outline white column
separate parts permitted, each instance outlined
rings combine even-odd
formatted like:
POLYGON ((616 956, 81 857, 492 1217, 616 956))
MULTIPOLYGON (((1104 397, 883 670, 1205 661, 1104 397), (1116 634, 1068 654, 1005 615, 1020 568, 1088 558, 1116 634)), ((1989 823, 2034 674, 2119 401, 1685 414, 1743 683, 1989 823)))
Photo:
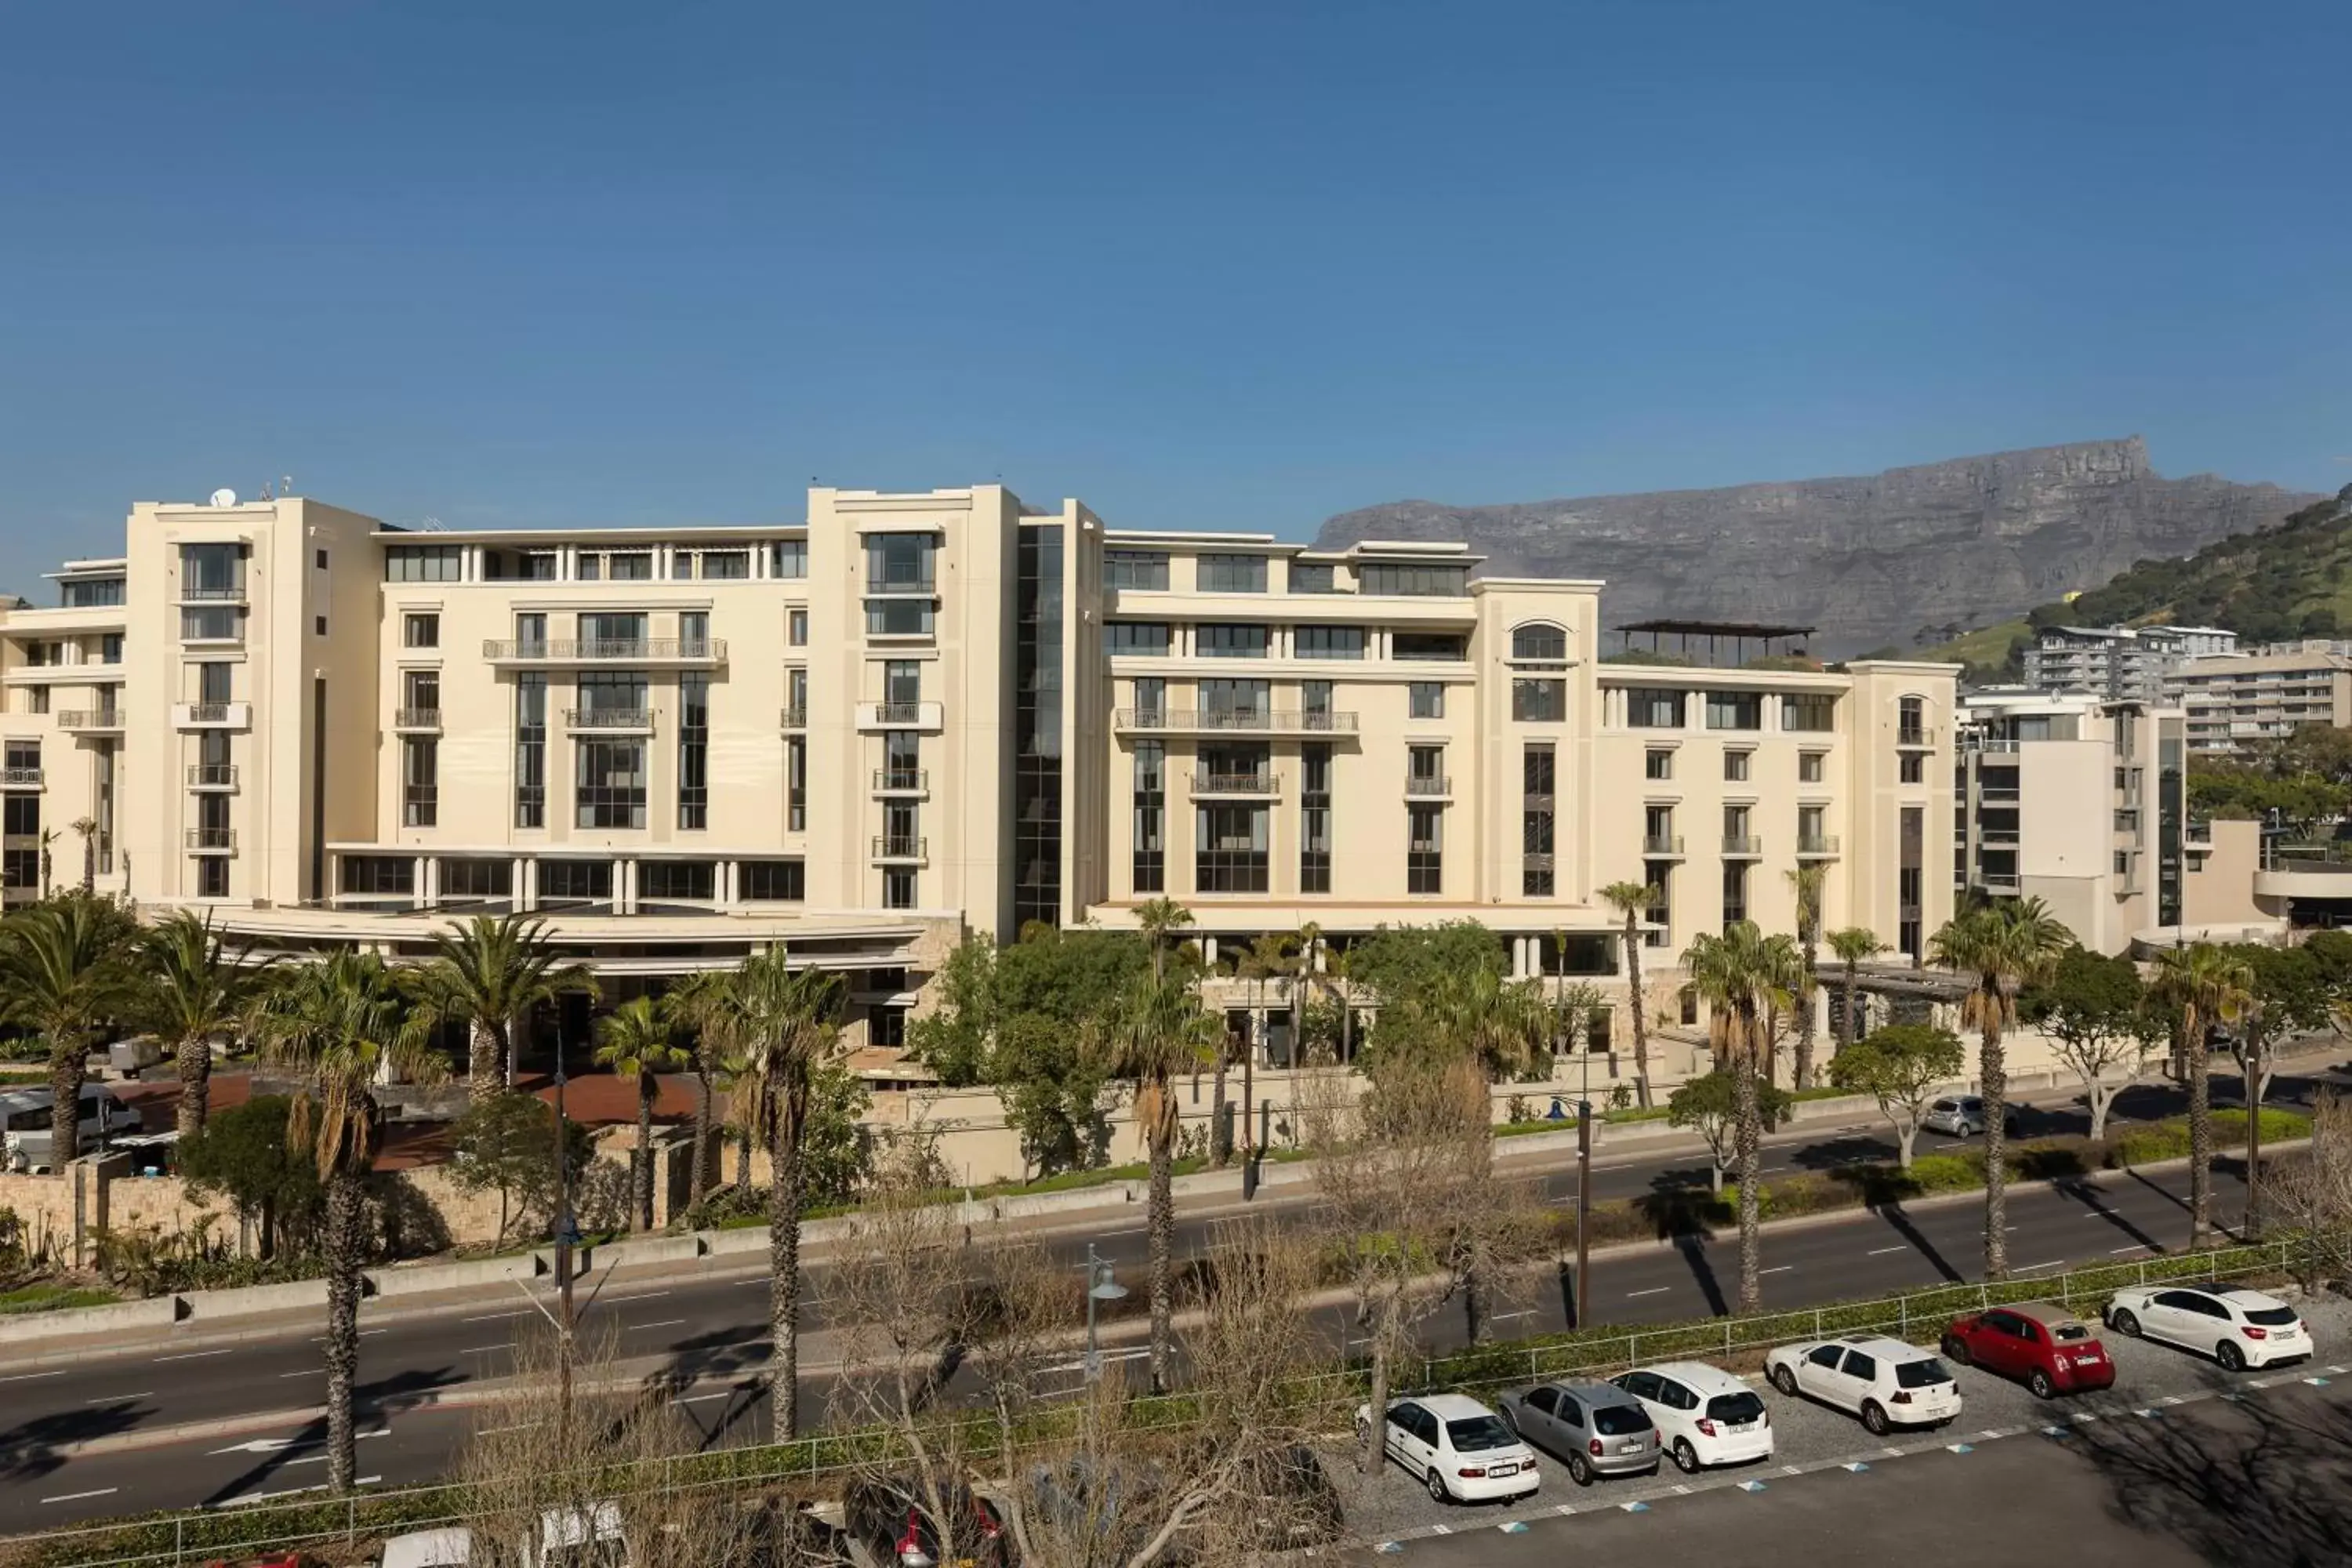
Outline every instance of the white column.
POLYGON ((430 892, 429 879, 431 861, 427 858, 420 856, 413 858, 413 899, 421 905, 428 900, 430 892))
POLYGON ((514 858, 511 862, 511 905, 516 911, 524 912, 535 908, 534 889, 529 874, 530 863, 520 858, 514 858))

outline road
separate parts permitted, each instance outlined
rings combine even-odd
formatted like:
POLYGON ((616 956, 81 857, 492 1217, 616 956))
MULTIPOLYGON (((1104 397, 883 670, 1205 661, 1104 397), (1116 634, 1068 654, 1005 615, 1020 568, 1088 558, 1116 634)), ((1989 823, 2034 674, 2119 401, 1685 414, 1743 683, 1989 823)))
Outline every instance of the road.
MULTIPOLYGON (((322 1339, 317 1332, 194 1350, 156 1344, 64 1367, 0 1368, 0 1531, 21 1531, 149 1509, 242 1501, 301 1484, 304 1468, 320 1464, 316 1432, 299 1422, 117 1453, 65 1458, 61 1445, 316 1405, 324 1396, 322 1339)), ((735 1388, 766 1362, 764 1276, 682 1276, 615 1281, 583 1314, 588 1334, 607 1337, 617 1358, 666 1357, 681 1388, 680 1412, 718 1442, 762 1438, 770 1426, 761 1395, 735 1388)), ((538 1320, 538 1310, 519 1297, 440 1316, 363 1327, 359 1398, 364 1415, 360 1472, 392 1485, 441 1475, 470 1416, 417 1405, 418 1395, 509 1372, 518 1333, 538 1320)), ((1864 1215, 1769 1233, 1764 1263, 1767 1306, 1790 1307, 1897 1291, 1975 1277, 1981 1252, 1981 1207, 1964 1202, 1864 1215)), ((2029 1190, 2011 1196, 2010 1257, 2016 1272, 2137 1257, 2186 1246, 2185 1172, 2157 1177, 2128 1173, 2062 1190, 2029 1190)), ((1595 1321, 1656 1322, 1721 1313, 1736 1292, 1736 1247, 1693 1237, 1597 1258, 1589 1290, 1595 1321)), ((1055 1261, 1075 1267, 1092 1242, 1131 1286, 1140 1286, 1147 1242, 1139 1209, 1044 1239, 1055 1261)), ((1704 1183, 1705 1164, 1683 1152, 1598 1163, 1596 1193, 1631 1197, 1664 1184, 1704 1183)), ((1827 1127, 1773 1140, 1768 1167, 1824 1164, 1859 1157, 1866 1131, 1827 1127)), ((1547 1289, 1525 1300, 1499 1301, 1497 1332, 1510 1338, 1565 1328, 1564 1289, 1547 1289)), ((818 1266, 804 1321, 804 1364, 822 1366, 826 1338, 823 1268, 818 1266)), ((2217 1171, 2217 1214, 2238 1213, 2244 1191, 2233 1166, 2217 1171)), ((1179 1250, 1204 1247, 1218 1220, 1196 1215, 1180 1221, 1179 1250)), ((1458 1343, 1463 1325, 1450 1313, 1428 1325, 1432 1349, 1458 1343)), ((826 1389, 811 1378, 803 1392, 803 1421, 821 1419, 826 1389)), ((1312 1200, 1269 1193, 1265 1208, 1296 1218, 1312 1200)), ((1572 1171, 1541 1178, 1547 1195, 1559 1201, 1574 1186, 1572 1171)), ((1347 1336, 1345 1312, 1329 1312, 1325 1326, 1335 1345, 1347 1336)), ((2152 1097, 2135 1109, 2158 1114, 2166 1108, 2152 1097)))

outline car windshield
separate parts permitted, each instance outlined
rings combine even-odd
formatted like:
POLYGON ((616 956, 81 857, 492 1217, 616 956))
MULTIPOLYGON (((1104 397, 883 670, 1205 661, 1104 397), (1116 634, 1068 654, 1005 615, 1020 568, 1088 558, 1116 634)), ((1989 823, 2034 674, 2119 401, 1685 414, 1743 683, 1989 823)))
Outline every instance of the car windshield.
POLYGON ((1623 1436, 1640 1433, 1650 1429, 1651 1422, 1645 1412, 1635 1406, 1624 1405, 1603 1405, 1596 1407, 1592 1413, 1594 1429, 1602 1436, 1623 1436))
POLYGON ((1918 1388, 1953 1382, 1952 1377, 1938 1358, 1929 1357, 1916 1361, 1895 1363, 1897 1385, 1904 1388, 1918 1388))
POLYGON ((2053 1339, 2060 1342, 2077 1342, 2088 1340, 2093 1337, 2087 1325, 2075 1322, 2066 1322, 2049 1326, 2053 1339))
POLYGON ((1516 1440, 1508 1430, 1493 1415, 1482 1415, 1447 1422, 1446 1431, 1454 1451, 1465 1453, 1476 1452, 1516 1446, 1516 1440))
POLYGON ((1710 1418, 1719 1421, 1737 1423, 1755 1420, 1764 1414, 1764 1405, 1759 1396, 1753 1392, 1741 1391, 1716 1396, 1708 1402, 1706 1414, 1710 1418))
POLYGON ((2283 1326, 2295 1321, 2295 1314, 2290 1308, 2280 1307, 2276 1308, 2252 1308, 2243 1310, 2243 1316, 2249 1323, 2266 1326, 2283 1326))

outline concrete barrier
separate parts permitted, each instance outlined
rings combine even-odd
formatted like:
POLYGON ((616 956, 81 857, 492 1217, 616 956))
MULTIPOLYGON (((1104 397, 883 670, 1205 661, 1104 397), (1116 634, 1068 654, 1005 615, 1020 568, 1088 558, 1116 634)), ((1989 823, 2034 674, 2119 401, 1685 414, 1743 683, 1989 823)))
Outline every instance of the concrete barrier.
POLYGON ((208 1321, 286 1310, 322 1310, 327 1302, 327 1282, 323 1279, 307 1279, 278 1284, 235 1289, 182 1292, 185 1319, 208 1321))
POLYGON ((174 1295, 120 1304, 0 1317, 0 1344, 49 1338, 168 1327, 179 1320, 182 1300, 174 1295))
POLYGON ((654 1237, 603 1245, 593 1248, 589 1266, 601 1270, 689 1261, 704 1257, 704 1239, 698 1233, 675 1237, 654 1237))
POLYGON ((367 1275, 373 1297, 392 1298, 470 1288, 509 1280, 530 1280, 551 1270, 551 1262, 543 1268, 541 1255, 534 1253, 456 1263, 373 1270, 367 1275))
MULTIPOLYGON (((765 1253, 770 1243, 767 1226, 760 1226, 715 1230, 702 1234, 707 1256, 715 1257, 765 1253)), ((803 1243, 816 1242, 844 1234, 847 1223, 836 1217, 807 1223, 803 1228, 803 1243)))

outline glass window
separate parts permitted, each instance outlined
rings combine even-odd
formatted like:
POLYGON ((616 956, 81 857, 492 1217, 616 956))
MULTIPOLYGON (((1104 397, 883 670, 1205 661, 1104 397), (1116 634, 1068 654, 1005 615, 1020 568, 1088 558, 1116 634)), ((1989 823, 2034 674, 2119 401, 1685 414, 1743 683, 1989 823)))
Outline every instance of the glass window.
POLYGON ((1443 805, 1420 804, 1408 805, 1407 892, 1414 894, 1435 894, 1443 892, 1443 826, 1444 812, 1443 805))
POLYGON ((403 822, 406 827, 431 827, 437 824, 437 739, 428 736, 412 736, 404 738, 403 797, 403 822))
POLYGON ((929 636, 934 633, 935 609, 932 600, 910 599, 869 600, 866 602, 867 636, 929 636))
POLYGON ((1469 570, 1467 565, 1409 563, 1366 562, 1357 567, 1359 592, 1368 595, 1411 596, 1466 596, 1469 570))
POLYGON ((1467 658, 1467 637, 1458 634, 1397 632, 1391 635, 1391 657, 1397 660, 1418 661, 1460 661, 1467 658))
POLYGON ((412 648, 434 648, 438 647, 438 614, 408 613, 403 616, 404 646, 412 648))
POLYGON ((642 829, 647 826, 647 776, 645 742, 637 739, 599 739, 576 742, 577 776, 575 826, 583 828, 642 829))
POLYGON ((639 894, 645 900, 708 902, 716 899, 717 863, 706 860, 672 861, 647 860, 638 863, 639 894))
POLYGON ((62 604, 68 607, 100 607, 122 605, 125 602, 125 579, 117 577, 74 581, 64 584, 62 604))
POLYGON ((1134 705, 1138 714, 1162 715, 1166 712, 1166 680, 1162 678, 1139 678, 1132 684, 1134 705))
POLYGON ((119 633, 102 633, 100 641, 100 662, 106 664, 120 664, 122 660, 124 647, 124 634, 119 633))
POLYGON ((743 900, 757 902, 802 901, 804 898, 804 863, 798 859, 767 859, 741 861, 739 869, 739 894, 743 900))
POLYGON ((1418 720, 1437 720, 1444 717, 1444 685, 1437 682, 1413 682, 1409 684, 1409 717, 1418 720))
POLYGON ((928 533, 892 532, 868 535, 866 540, 867 589, 873 592, 928 592, 936 586, 934 558, 938 536, 928 533))
POLYGON ((1518 678, 1512 681, 1512 716, 1515 721, 1558 722, 1566 719, 1566 683, 1563 679, 1546 678, 1518 678))
POLYGON ((1207 624, 1198 626, 1196 633, 1196 653, 1202 658, 1263 658, 1268 655, 1269 628, 1260 625, 1207 624))
POLYGON ((635 552, 614 552, 606 558, 607 576, 614 581, 650 581, 653 577, 653 556, 650 551, 635 552))
POLYGON ((1106 552, 1104 559, 1105 585, 1112 589, 1166 591, 1170 585, 1170 555, 1162 551, 1116 549, 1106 552))
POLYGON ((1824 753, 1817 752, 1800 752, 1798 776, 1801 783, 1819 784, 1824 781, 1824 753))
POLYGON ((508 899, 512 895, 512 861, 501 858, 444 858, 437 864, 438 899, 445 903, 458 900, 508 899))
POLYGON ((808 544, 804 539, 776 541, 771 546, 771 574, 779 579, 804 579, 808 574, 808 544))
POLYGON ((1712 731, 1759 731, 1762 727, 1762 694, 1753 692, 1710 690, 1706 693, 1706 727, 1712 731))
POLYGON ((1299 626, 1294 631, 1296 657, 1305 659, 1360 659, 1364 657, 1365 633, 1361 627, 1341 626, 1299 626))
POLYGON ((181 637, 184 641, 241 641, 244 613, 242 605, 187 605, 181 608, 181 637))
POLYGON ((1270 712, 1271 683, 1262 680, 1203 679, 1197 688, 1202 710, 1207 721, 1249 719, 1263 723, 1270 712))
POLYGON ((1293 561, 1287 568, 1287 582, 1289 592, 1296 594, 1332 594, 1339 591, 1333 564, 1326 563, 1308 563, 1293 561))
POLYGON ((1265 593, 1267 584, 1266 558, 1260 554, 1202 554, 1197 559, 1197 588, 1202 593, 1265 593))
POLYGON ((1568 657, 1567 634, 1563 628, 1548 623, 1520 626, 1512 633, 1512 658, 1519 660, 1564 662, 1568 657))
POLYGON ((463 546, 453 545, 392 545, 386 547, 384 576, 387 582, 453 582, 461 580, 463 573, 463 546))
POLYGON ((788 645, 793 647, 807 647, 809 632, 809 618, 807 610, 803 608, 793 608, 788 611, 788 645))
POLYGON ((699 673, 686 673, 679 676, 678 827, 685 832, 707 829, 709 801, 709 676, 699 673))
POLYGON ((1164 816, 1166 775, 1164 747, 1158 742, 1139 742, 1134 749, 1134 836, 1132 874, 1137 892, 1164 891, 1165 865, 1164 816))
POLYGON ((1523 791, 1529 796, 1549 797, 1555 794, 1557 774, 1557 753, 1550 745, 1532 745, 1526 748, 1523 754, 1523 791))
POLYGON ((386 896, 414 894, 415 862, 408 856, 344 856, 340 862, 340 888, 344 894, 386 896))
POLYGON ((807 753, 805 738, 794 736, 786 741, 787 793, 787 830, 795 833, 805 832, 807 826, 807 753))
POLYGON ((1672 780, 1675 752, 1668 749, 1649 749, 1645 754, 1645 777, 1650 780, 1662 781, 1672 780))
POLYGON ((1300 887, 1302 893, 1328 893, 1331 891, 1332 860, 1332 747, 1327 742, 1307 742, 1301 746, 1302 805, 1300 887))
POLYGON ((1925 752, 1906 752, 1899 756, 1899 781, 1904 784, 1921 784, 1925 782, 1925 752))
POLYGON ((648 637, 649 616, 640 612, 583 613, 577 619, 578 638, 584 644, 593 645, 582 650, 594 657, 610 658, 642 656, 642 647, 648 637))
POLYGON ((1834 729, 1835 698, 1827 694, 1797 694, 1782 696, 1782 730, 1794 732, 1829 732, 1834 729))
POLYGON ((196 679, 196 701, 202 704, 218 704, 232 700, 234 666, 227 662, 207 662, 194 665, 196 679))
POLYGON ((1750 775, 1750 764, 1752 753, 1745 751, 1727 751, 1724 754, 1723 778, 1727 782, 1748 782, 1750 775))
POLYGON ((1268 891, 1269 811, 1263 805, 1220 805, 1196 806, 1196 886, 1202 893, 1268 891))
POLYGON ((546 798, 547 676, 526 672, 516 678, 515 824, 520 828, 544 828, 546 798))
POLYGON ((614 865, 608 860, 541 859, 535 866, 539 899, 544 903, 577 903, 610 900, 612 895, 614 865))
POLYGON ((1105 626, 1106 648, 1110 655, 1121 657, 1163 657, 1169 654, 1171 637, 1169 625, 1164 623, 1109 622, 1105 626))

